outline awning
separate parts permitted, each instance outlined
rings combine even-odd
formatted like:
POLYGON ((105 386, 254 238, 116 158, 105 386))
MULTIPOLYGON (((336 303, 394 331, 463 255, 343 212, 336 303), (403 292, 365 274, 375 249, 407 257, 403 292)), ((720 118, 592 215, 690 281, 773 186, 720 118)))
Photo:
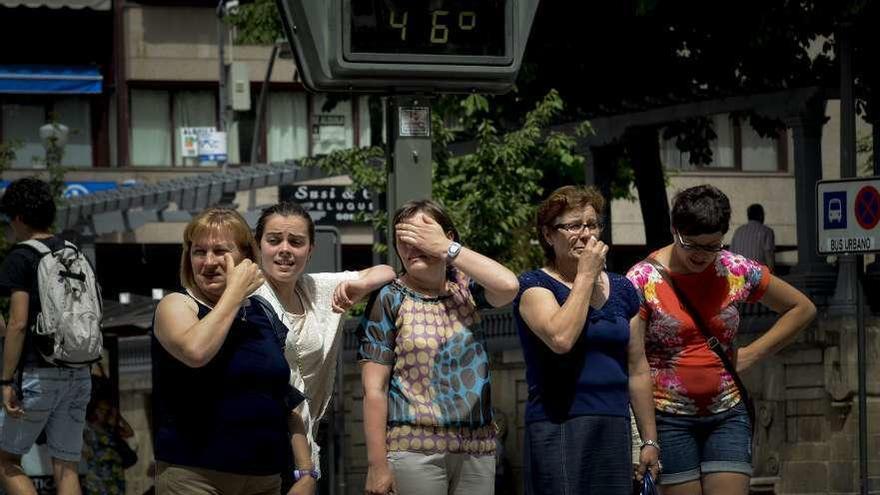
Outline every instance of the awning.
POLYGON ((0 65, 0 93, 37 94, 100 94, 102 90, 102 76, 98 68, 94 66, 64 66, 42 65, 0 65))
POLYGON ((0 5, 7 7, 18 7, 22 6, 34 8, 45 7, 56 9, 62 8, 81 9, 86 8, 94 10, 110 10, 111 6, 111 0, 0 0, 0 5))

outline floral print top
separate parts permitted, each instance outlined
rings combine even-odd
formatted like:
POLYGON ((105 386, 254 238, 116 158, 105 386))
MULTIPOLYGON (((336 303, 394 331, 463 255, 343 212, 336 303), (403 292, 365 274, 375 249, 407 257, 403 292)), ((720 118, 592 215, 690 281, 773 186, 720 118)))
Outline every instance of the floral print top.
POLYGON ((109 432, 106 428, 88 422, 84 430, 84 455, 88 469, 83 481, 82 490, 86 495, 125 495, 125 480, 122 456, 119 452, 118 442, 125 442, 122 438, 109 432))
MULTIPOLYGON (((639 314, 647 323, 645 342, 646 354, 652 373, 655 407, 662 412, 685 415, 708 415, 726 411, 739 403, 740 395, 736 385, 716 354, 708 347, 705 338, 691 317, 683 308, 673 291, 649 262, 641 261, 631 268, 627 276, 636 288, 641 302, 639 314)), ((770 281, 769 269, 759 263, 727 251, 720 251, 714 262, 701 273, 687 274, 669 273, 677 287, 700 313, 702 319, 709 327, 709 332, 718 339, 732 361, 734 357, 733 345, 741 319, 736 304, 743 302, 755 302, 763 296, 770 281)))

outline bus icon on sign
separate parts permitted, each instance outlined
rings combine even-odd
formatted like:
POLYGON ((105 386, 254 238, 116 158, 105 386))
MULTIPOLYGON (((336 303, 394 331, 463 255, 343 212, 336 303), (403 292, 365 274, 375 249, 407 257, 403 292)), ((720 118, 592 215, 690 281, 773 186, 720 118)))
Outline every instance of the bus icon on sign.
POLYGON ((823 219, 824 229, 847 229, 847 220, 846 209, 847 205, 846 196, 846 191, 831 191, 823 193, 823 219))
POLYGON ((828 214, 828 219, 829 223, 837 221, 838 223, 842 221, 842 204, 839 198, 833 198, 829 201, 828 214))

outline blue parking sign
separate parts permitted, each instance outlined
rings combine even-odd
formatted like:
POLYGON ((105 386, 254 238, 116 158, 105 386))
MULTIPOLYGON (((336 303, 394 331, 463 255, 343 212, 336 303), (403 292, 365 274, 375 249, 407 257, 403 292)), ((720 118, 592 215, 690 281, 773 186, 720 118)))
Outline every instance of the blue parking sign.
POLYGON ((823 193, 823 221, 824 229, 828 230, 833 229, 847 229, 847 196, 846 191, 828 191, 823 193))

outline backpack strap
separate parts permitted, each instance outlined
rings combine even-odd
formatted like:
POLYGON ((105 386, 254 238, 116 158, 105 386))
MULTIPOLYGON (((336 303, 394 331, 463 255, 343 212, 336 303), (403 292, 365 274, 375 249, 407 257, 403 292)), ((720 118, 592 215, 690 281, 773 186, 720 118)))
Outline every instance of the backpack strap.
POLYGON ((35 251, 42 256, 51 253, 51 249, 44 243, 38 240, 34 239, 29 239, 29 240, 18 242, 17 245, 27 246, 35 251))

